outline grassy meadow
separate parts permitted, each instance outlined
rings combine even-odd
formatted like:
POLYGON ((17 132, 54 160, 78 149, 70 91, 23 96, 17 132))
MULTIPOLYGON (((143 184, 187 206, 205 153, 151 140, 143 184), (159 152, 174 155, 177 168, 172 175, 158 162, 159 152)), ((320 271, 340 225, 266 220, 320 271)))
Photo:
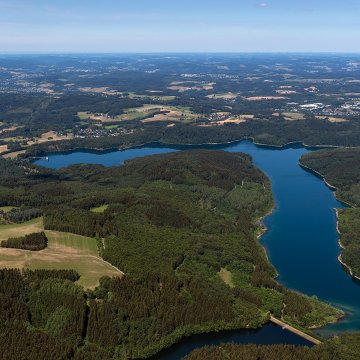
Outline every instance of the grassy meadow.
MULTIPOLYGON (((36 252, 16 249, 0 248, 0 268, 28 268, 33 270, 38 269, 72 269, 78 271, 80 278, 77 283, 85 288, 93 289, 99 284, 99 278, 106 275, 112 277, 122 276, 121 272, 98 256, 98 251, 96 239, 68 233, 53 231, 45 231, 48 238, 48 247, 44 250, 36 252)), ((42 219, 34 219, 34 220, 21 224, 0 225, 0 241, 13 237, 23 236, 35 232, 43 231, 43 224, 42 219)))

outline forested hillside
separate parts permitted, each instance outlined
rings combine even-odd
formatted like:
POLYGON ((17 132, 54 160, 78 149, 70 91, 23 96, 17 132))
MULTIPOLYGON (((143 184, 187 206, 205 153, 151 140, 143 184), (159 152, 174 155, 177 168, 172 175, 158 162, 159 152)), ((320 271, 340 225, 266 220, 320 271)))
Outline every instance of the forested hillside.
POLYGON ((167 122, 156 122, 144 124, 139 121, 132 121, 130 129, 137 129, 133 133, 109 137, 88 138, 48 142, 31 146, 26 151, 26 156, 39 156, 52 152, 79 149, 117 149, 122 147, 137 146, 145 143, 158 142, 164 144, 177 144, 181 145, 188 144, 223 143, 249 138, 253 138, 254 142, 278 146, 283 146, 290 142, 298 142, 310 145, 359 146, 359 136, 360 130, 358 122, 332 123, 326 123, 322 120, 313 119, 296 122, 264 119, 238 124, 227 124, 223 126, 203 127, 192 124, 179 124, 169 127, 167 122))
POLYGON ((187 151, 169 154, 152 156, 126 162, 124 166, 109 168, 97 165, 76 165, 56 171, 41 168, 25 162, 0 161, 0 206, 17 206, 21 209, 39 209, 43 213, 45 229, 57 230, 98 238, 99 249, 103 258, 125 272, 123 279, 103 277, 95 291, 85 291, 71 283, 76 279, 71 271, 71 279, 53 279, 55 272, 38 280, 39 275, 7 270, 2 270, 2 289, 3 321, 0 336, 0 347, 5 359, 12 359, 21 343, 23 352, 17 354, 18 359, 36 359, 49 348, 52 359, 72 358, 79 359, 129 359, 146 358, 169 346, 186 335, 224 329, 255 328, 267 322, 271 313, 304 328, 322 324, 340 317, 342 313, 318 301, 287 290, 275 281, 276 274, 257 238, 261 230, 258 220, 273 208, 270 180, 254 166, 248 155, 211 151, 187 151), (41 342, 36 342, 37 335, 41 333, 41 342), (103 211, 93 212, 96 207, 101 207, 103 211), (26 356, 27 343, 31 349, 26 356), (225 272, 228 278, 220 277, 225 272))
POLYGON ((339 217, 339 230, 341 234, 341 244, 343 251, 340 258, 349 266, 348 270, 355 276, 360 277, 360 149, 336 149, 334 150, 324 150, 305 155, 301 160, 302 164, 320 173, 329 183, 337 188, 336 195, 338 199, 347 203, 353 207, 338 211, 339 217))

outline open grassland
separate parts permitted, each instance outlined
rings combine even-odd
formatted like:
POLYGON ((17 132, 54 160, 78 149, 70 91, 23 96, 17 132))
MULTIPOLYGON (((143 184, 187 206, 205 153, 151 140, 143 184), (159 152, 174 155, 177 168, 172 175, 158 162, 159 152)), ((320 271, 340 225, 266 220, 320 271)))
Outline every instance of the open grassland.
POLYGON ((15 159, 18 155, 23 154, 27 151, 25 150, 20 150, 18 151, 17 151, 9 153, 3 155, 3 158, 8 159, 15 159))
POLYGON ((2 206, 4 207, 0 207, 0 211, 6 212, 10 212, 11 210, 15 208, 16 207, 10 206, 2 206))
POLYGON ((109 205, 108 204, 104 204, 104 205, 97 207, 91 208, 91 211, 95 213, 102 213, 107 209, 109 205))
POLYGON ((151 94, 145 95, 137 94, 133 92, 130 92, 129 95, 128 95, 130 99, 150 99, 160 101, 171 101, 175 99, 176 97, 177 96, 162 95, 156 91, 153 91, 149 90, 147 91, 151 94))
POLYGON ((305 115, 301 113, 293 112, 285 112, 281 114, 284 116, 284 119, 290 121, 303 120, 305 119, 305 115))
POLYGON ((246 115, 234 115, 228 114, 230 115, 222 120, 216 120, 206 124, 200 124, 197 126, 202 127, 221 126, 225 125, 226 124, 238 124, 246 122, 250 120, 254 120, 255 116, 250 114, 246 115))
MULTIPOLYGON (((23 142, 22 146, 27 147, 37 144, 41 144, 49 142, 57 141, 70 140, 74 138, 73 134, 70 133, 65 135, 60 135, 54 131, 49 131, 44 133, 39 137, 32 138, 24 137, 18 137, 6 138, 2 140, 9 142, 12 141, 19 142, 23 142)), ((7 153, 2 156, 5 158, 15 159, 19 155, 25 153, 26 150, 16 151, 7 153)), ((0 148, 0 154, 8 151, 8 146, 3 144, 0 148)))
POLYGON ((230 117, 223 120, 219 121, 216 122, 217 125, 223 125, 231 123, 238 124, 245 122, 248 120, 252 120, 256 117, 254 115, 250 115, 250 114, 248 115, 236 115, 230 116, 230 117))
POLYGON ((0 154, 5 152, 9 150, 8 149, 7 145, 0 145, 0 154))
POLYGON ((43 143, 51 141, 57 141, 68 140, 73 138, 73 134, 61 135, 60 135, 54 131, 49 131, 47 132, 42 134, 41 137, 35 138, 34 141, 28 141, 28 146, 33 145, 39 143, 43 143))
MULTIPOLYGON (((45 250, 36 252, 14 249, 10 249, 0 248, 0 268, 19 268, 40 269, 73 269, 79 272, 80 278, 77 283, 85 288, 93 289, 98 285, 100 277, 104 276, 117 277, 122 276, 122 272, 117 269, 99 257, 96 239, 68 233, 52 231, 45 231, 49 241, 48 246, 45 250)), ((38 232, 43 230, 43 226, 42 219, 37 219, 20 225, 17 224, 5 225, 0 226, 0 240, 5 240, 10 237, 21 236, 34 232, 38 232)))
POLYGON ((218 99, 229 100, 237 98, 240 95, 235 93, 229 92, 228 93, 212 94, 206 96, 207 98, 214 99, 218 99))
MULTIPOLYGON (((16 125, 12 125, 14 126, 9 126, 11 127, 1 129, 1 132, 5 133, 7 132, 11 132, 23 127, 25 126, 16 125)), ((3 122, 2 124, 4 124, 3 122)))
POLYGON ((19 136, 15 137, 8 137, 3 139, 3 140, 8 142, 13 141, 17 141, 24 142, 27 144, 23 146, 32 146, 30 145, 45 143, 51 141, 57 141, 68 140, 73 138, 73 134, 70 133, 65 135, 59 135, 57 132, 53 131, 49 131, 44 133, 39 137, 31 138, 19 136))
POLYGON ((235 286, 232 280, 232 276, 231 272, 224 268, 221 268, 221 269, 218 273, 219 276, 224 282, 225 283, 232 288, 235 287, 235 286))
POLYGON ((187 107, 183 107, 177 106, 179 107, 169 106, 164 106, 157 110, 162 112, 160 114, 158 113, 147 118, 141 121, 144 122, 167 121, 179 121, 189 123, 194 121, 200 117, 200 115, 193 112, 187 107))
POLYGON ((21 224, 0 225, 0 241, 5 240, 6 240, 11 237, 18 237, 26 235, 31 233, 43 231, 43 223, 42 218, 38 218, 21 224))
POLYGON ((82 120, 89 120, 104 123, 120 121, 124 121, 139 120, 143 122, 168 121, 177 121, 190 122, 194 121, 200 117, 200 115, 193 112, 188 107, 151 104, 145 104, 140 107, 130 108, 126 109, 124 114, 116 116, 110 116, 106 114, 96 114, 89 112, 78 112, 78 117, 82 120))
POLYGON ((333 117, 321 116, 316 116, 317 120, 318 119, 326 120, 332 123, 340 123, 347 122, 350 121, 344 118, 333 117))
POLYGON ((209 91, 214 89, 214 85, 216 85, 216 83, 205 83, 197 81, 176 81, 169 84, 171 85, 166 88, 173 91, 178 91, 179 93, 187 91, 209 91))
POLYGON ((168 107, 160 105, 145 104, 141 107, 131 108, 125 110, 125 114, 121 115, 121 119, 124 120, 141 120, 150 117, 160 111, 164 111, 168 107))
POLYGON ((79 90, 84 93, 101 94, 114 96, 117 95, 122 95, 122 93, 115 90, 111 89, 108 87, 83 87, 79 88, 79 90))
POLYGON ((86 120, 97 121, 103 123, 118 121, 120 121, 122 120, 122 116, 117 116, 111 117, 106 114, 96 114, 89 112, 84 112, 78 112, 77 115, 80 119, 81 120, 86 120))
POLYGON ((278 100, 284 100, 289 99, 288 97, 280 96, 253 96, 249 97, 246 97, 245 100, 250 101, 261 101, 278 100))

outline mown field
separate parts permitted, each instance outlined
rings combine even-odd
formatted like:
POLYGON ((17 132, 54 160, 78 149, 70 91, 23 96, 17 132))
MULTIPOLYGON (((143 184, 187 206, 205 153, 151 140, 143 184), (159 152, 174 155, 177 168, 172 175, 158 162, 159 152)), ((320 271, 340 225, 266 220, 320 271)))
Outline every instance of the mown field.
MULTIPOLYGON (((47 249, 37 252, 33 252, 24 250, 0 248, 0 268, 28 268, 33 270, 38 269, 72 269, 77 271, 81 276, 77 283, 85 288, 93 289, 98 285, 100 277, 104 276, 117 277, 122 275, 122 273, 99 257, 96 239, 63 232, 51 231, 45 231, 49 241, 47 249)), ((21 236, 43 230, 43 223, 42 219, 36 219, 22 224, 0 225, 0 241, 8 239, 10 237, 21 236)))
POLYGON ((164 105, 148 104, 142 105, 144 106, 124 109, 124 113, 120 115, 110 117, 105 114, 100 114, 89 112, 78 112, 77 115, 81 120, 86 121, 88 120, 103 123, 110 123, 114 122, 138 120, 147 122, 158 121, 164 121, 168 120, 173 121, 192 122, 201 116, 193 112, 189 107, 164 105))

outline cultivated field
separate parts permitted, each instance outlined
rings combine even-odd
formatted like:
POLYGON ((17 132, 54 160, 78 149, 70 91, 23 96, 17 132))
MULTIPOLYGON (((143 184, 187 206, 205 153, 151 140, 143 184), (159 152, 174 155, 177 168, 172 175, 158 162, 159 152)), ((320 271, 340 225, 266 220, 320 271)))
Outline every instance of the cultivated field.
MULTIPOLYGON (((18 268, 41 269, 73 269, 79 272, 80 276, 78 284, 91 289, 95 288, 98 284, 99 278, 105 275, 112 277, 121 277, 123 273, 99 257, 98 254, 96 239, 81 236, 67 233, 52 231, 45 231, 49 241, 47 249, 37 252, 14 249, 0 248, 0 268, 18 268)), ((8 239, 9 237, 22 236, 29 233, 43 231, 43 226, 42 219, 36 219, 23 224, 0 225, 0 241, 8 239)))
POLYGON ((191 91, 191 90, 200 91, 208 91, 213 90, 215 84, 217 83, 204 83, 196 81, 175 81, 177 82, 172 82, 167 88, 167 89, 180 92, 191 91))
POLYGON ((151 104, 145 104, 140 107, 126 109, 124 114, 113 117, 110 117, 106 114, 95 114, 88 112, 78 112, 78 115, 81 120, 88 120, 97 121, 102 123, 138 120, 145 122, 164 121, 179 121, 190 122, 196 120, 200 115, 192 112, 188 107, 174 106, 151 104))
POLYGON ((77 115, 81 120, 88 120, 97 121, 103 123, 119 121, 123 120, 122 119, 122 117, 120 116, 111 117, 105 114, 96 114, 89 112, 78 112, 77 115))
POLYGON ((28 146, 35 144, 43 143, 51 141, 55 141, 68 140, 73 138, 73 136, 72 134, 64 135, 60 135, 58 134, 54 131, 48 131, 50 132, 43 133, 40 138, 35 138, 34 141, 28 141, 28 146))
MULTIPOLYGON (((35 144, 39 144, 48 142, 53 141, 59 141, 72 139, 74 138, 73 134, 61 135, 54 131, 49 131, 47 132, 42 134, 41 137, 33 138, 32 139, 23 137, 18 137, 8 138, 2 139, 8 142, 13 141, 19 142, 24 142, 26 143, 25 147, 28 147, 35 144)), ((25 150, 19 150, 21 151, 16 151, 3 155, 4 158, 11 158, 11 159, 15 158, 20 154, 25 153, 25 150)), ((0 147, 0 153, 7 151, 7 145, 2 146, 4 147, 0 147)))
POLYGON ((1 225, 0 228, 0 241, 5 240, 6 240, 10 237, 18 237, 23 236, 30 233, 39 232, 43 230, 43 224, 42 219, 34 219, 32 220, 21 224, 17 224, 1 225))
POLYGON ((205 97, 212 99, 220 99, 229 100, 237 98, 240 95, 235 93, 229 92, 228 93, 218 94, 214 94, 208 95, 205 97))
POLYGON ((282 100, 289 99, 288 97, 278 96, 253 96, 249 97, 244 98, 248 101, 260 101, 277 100, 282 100))
POLYGON ((79 88, 80 91, 86 93, 93 93, 98 94, 111 95, 113 96, 118 95, 122 95, 122 93, 115 90, 111 89, 107 87, 83 87, 79 88))
POLYGON ((305 119, 305 115, 301 113, 293 112, 285 112, 281 114, 284 116, 284 119, 290 121, 303 120, 305 119))
POLYGON ((316 116, 316 118, 329 121, 329 122, 334 123, 340 123, 347 122, 350 121, 344 118, 333 117, 321 116, 316 116))
POLYGON ((0 207, 0 211, 6 212, 10 212, 11 210, 15 208, 16 207, 10 206, 2 206, 4 207, 0 207))
POLYGON ((23 154, 27 151, 25 150, 19 150, 21 151, 17 151, 9 153, 3 155, 3 158, 8 159, 15 159, 18 155, 23 154))
POLYGON ((175 99, 177 97, 175 96, 161 95, 162 93, 161 91, 149 90, 146 91, 149 92, 149 95, 144 95, 138 94, 131 92, 129 94, 129 98, 132 99, 150 99, 158 101, 171 101, 175 99))

